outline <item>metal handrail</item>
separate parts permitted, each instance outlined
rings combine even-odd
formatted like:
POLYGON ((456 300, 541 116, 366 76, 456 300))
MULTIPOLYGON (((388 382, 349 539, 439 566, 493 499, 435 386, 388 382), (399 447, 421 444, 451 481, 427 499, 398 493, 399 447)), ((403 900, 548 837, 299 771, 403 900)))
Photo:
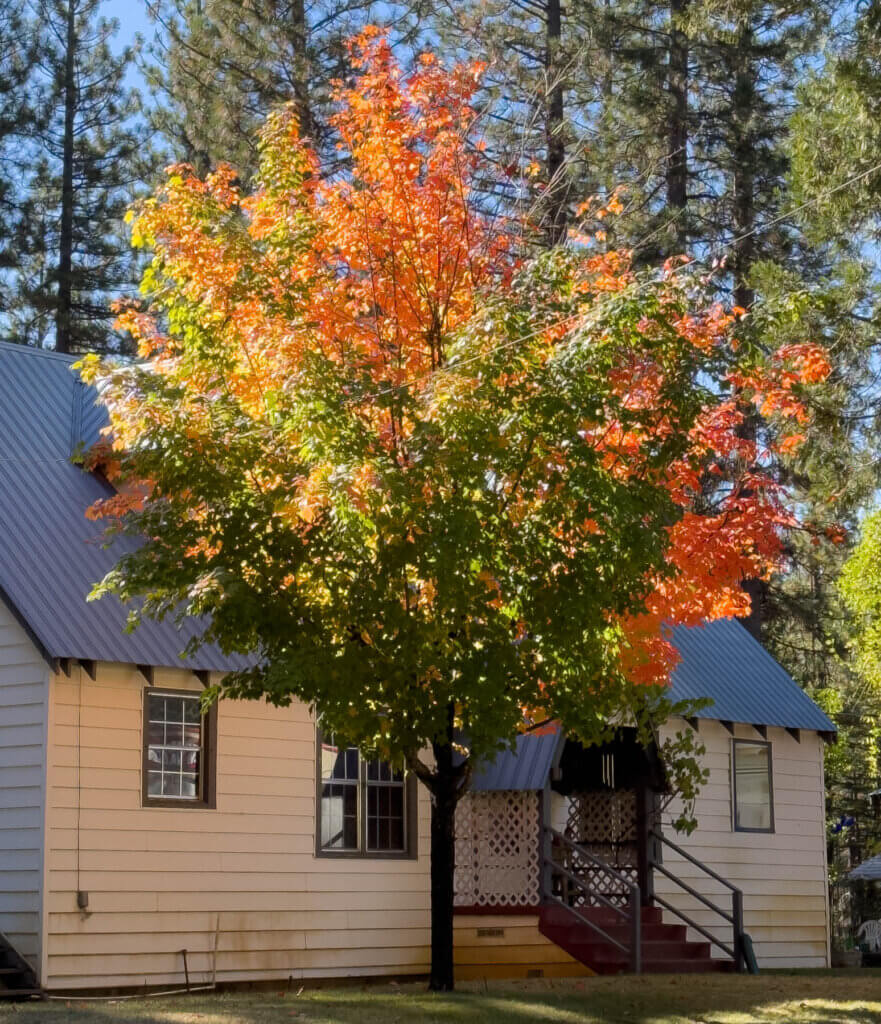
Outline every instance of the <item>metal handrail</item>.
POLYGON ((682 847, 671 840, 661 832, 651 828, 650 835, 658 840, 695 866, 700 869, 733 892, 741 891, 736 886, 702 862, 682 847))
POLYGON ((641 973, 641 898, 639 885, 617 871, 604 861, 553 828, 545 827, 543 831, 541 885, 545 901, 561 905, 578 920, 622 952, 629 953, 631 970, 637 974, 641 973), (572 881, 584 894, 606 906, 631 924, 630 947, 612 936, 604 929, 567 902, 553 893, 550 879, 555 873, 572 881), (630 912, 615 904, 563 865, 555 861, 551 854, 552 839, 558 841, 626 887, 628 891, 630 912))
POLYGON ((730 915, 718 905, 668 870, 650 853, 651 868, 658 871, 698 901, 720 916, 733 927, 733 946, 728 946, 682 911, 654 893, 653 897, 655 901, 702 935, 733 959, 737 971, 743 971, 744 962, 743 894, 741 890, 656 829, 650 829, 649 835, 675 852, 684 859, 727 888, 731 892, 732 910, 730 915))

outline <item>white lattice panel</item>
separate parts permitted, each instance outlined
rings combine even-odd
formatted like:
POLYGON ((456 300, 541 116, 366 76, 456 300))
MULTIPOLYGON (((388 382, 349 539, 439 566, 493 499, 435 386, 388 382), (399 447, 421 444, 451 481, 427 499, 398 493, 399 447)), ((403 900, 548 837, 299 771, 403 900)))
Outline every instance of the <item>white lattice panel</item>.
POLYGON ((537 793, 504 791, 470 794, 462 799, 457 808, 456 837, 455 904, 461 906, 533 906, 539 902, 539 798, 537 793))

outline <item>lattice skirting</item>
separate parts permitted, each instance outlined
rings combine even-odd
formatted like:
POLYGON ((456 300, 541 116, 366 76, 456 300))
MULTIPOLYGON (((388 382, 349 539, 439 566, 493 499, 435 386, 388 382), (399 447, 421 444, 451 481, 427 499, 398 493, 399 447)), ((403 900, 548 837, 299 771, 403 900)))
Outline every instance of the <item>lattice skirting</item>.
POLYGON ((534 792, 489 792, 470 794, 462 799, 457 808, 456 837, 455 903, 459 906, 535 906, 539 901, 539 795, 534 792))

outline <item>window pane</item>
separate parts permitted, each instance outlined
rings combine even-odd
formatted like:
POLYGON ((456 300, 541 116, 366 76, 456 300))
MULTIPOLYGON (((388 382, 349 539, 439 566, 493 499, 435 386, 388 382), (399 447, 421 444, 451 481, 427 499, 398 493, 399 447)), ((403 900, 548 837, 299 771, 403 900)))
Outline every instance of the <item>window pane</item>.
MULTIPOLYGON (((367 782, 367 823, 368 849, 376 851, 401 852, 405 849, 404 808, 404 782, 367 782)), ((386 765, 388 779, 393 775, 386 765)))
POLYGON ((147 746, 146 759, 150 768, 147 781, 147 796, 159 798, 198 800, 201 795, 200 772, 203 732, 199 696, 157 694, 148 693, 146 742, 147 746))
POLYGON ((770 830, 772 822, 771 805, 770 760, 769 748, 763 744, 737 743, 734 746, 736 803, 735 810, 735 827, 745 829, 770 830))
POLYGON ((182 746, 183 740, 183 726, 178 724, 168 723, 165 728, 165 746, 171 746, 178 747, 182 746))
POLYGON ((359 756, 356 748, 341 748, 335 745, 332 738, 322 743, 321 754, 321 764, 322 780, 349 780, 354 782, 358 780, 358 766, 359 756))
POLYGON ((350 784, 336 783, 324 785, 322 789, 320 814, 321 818, 321 845, 322 849, 353 850, 358 849, 357 834, 357 786, 350 784))
POLYGON ((175 774, 163 773, 162 780, 162 797, 180 797, 181 793, 181 777, 179 773, 175 774))

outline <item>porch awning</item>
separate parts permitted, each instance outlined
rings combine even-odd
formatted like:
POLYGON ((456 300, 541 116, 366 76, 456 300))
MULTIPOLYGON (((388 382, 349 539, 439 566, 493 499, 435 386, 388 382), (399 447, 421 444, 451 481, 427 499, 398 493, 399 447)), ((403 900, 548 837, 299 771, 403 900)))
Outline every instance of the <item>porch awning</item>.
POLYGON ((501 751, 493 761, 484 761, 475 769, 470 786, 471 791, 519 791, 544 789, 555 763, 559 759, 565 739, 558 725, 553 723, 521 735, 517 738, 514 749, 501 751))
POLYGON ((858 881, 881 880, 881 853, 868 859, 851 871, 847 876, 849 880, 858 881))

